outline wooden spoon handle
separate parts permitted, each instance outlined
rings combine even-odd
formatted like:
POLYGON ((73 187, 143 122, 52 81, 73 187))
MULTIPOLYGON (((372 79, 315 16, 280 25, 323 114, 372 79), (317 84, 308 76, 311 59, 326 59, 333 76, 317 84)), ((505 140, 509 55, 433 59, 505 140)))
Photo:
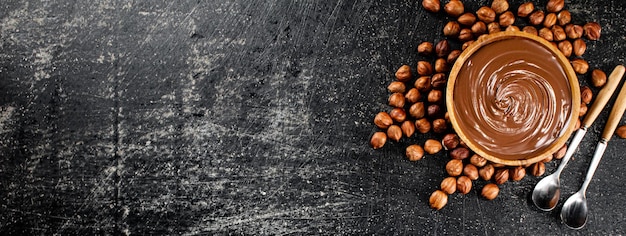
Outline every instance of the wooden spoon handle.
POLYGON ((602 134, 602 138, 607 141, 609 141, 613 134, 623 115, 626 108, 626 82, 622 87, 613 107, 610 114, 604 130, 602 134))
POLYGON ((619 64, 608 77, 608 81, 598 94, 593 104, 587 113, 585 118, 583 121, 582 126, 587 128, 591 126, 591 125, 605 106, 613 94, 620 82, 625 71, 625 67, 619 64))

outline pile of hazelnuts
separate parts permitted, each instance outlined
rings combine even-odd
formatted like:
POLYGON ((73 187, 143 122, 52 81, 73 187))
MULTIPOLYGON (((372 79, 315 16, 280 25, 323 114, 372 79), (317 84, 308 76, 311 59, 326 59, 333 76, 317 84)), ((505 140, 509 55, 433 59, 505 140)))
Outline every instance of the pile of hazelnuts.
MULTIPOLYGON (((438 139, 427 139, 423 145, 413 143, 406 148, 406 157, 411 161, 419 161, 426 155, 432 155, 445 151, 449 160, 445 166, 448 176, 442 180, 440 188, 432 193, 429 200, 430 206, 437 211, 447 205, 448 195, 457 192, 463 194, 469 193, 474 181, 481 179, 487 182, 482 188, 481 196, 488 200, 496 199, 500 191, 499 186, 509 181, 521 181, 528 172, 534 176, 542 176, 545 172, 545 163, 564 157, 567 146, 563 146, 557 152, 543 160, 527 166, 508 166, 491 162, 471 151, 453 130, 445 105, 445 88, 447 84, 448 72, 463 50, 483 36, 502 31, 521 31, 539 36, 547 40, 569 58, 575 72, 581 75, 588 75, 589 65, 581 56, 586 52, 586 41, 598 40, 601 35, 601 26, 595 22, 589 22, 581 25, 573 23, 570 12, 565 9, 564 0, 549 0, 544 8, 528 2, 519 5, 516 11, 506 0, 493 0, 490 6, 483 6, 474 12, 468 11, 461 0, 450 0, 442 6, 440 0, 423 0, 422 5, 425 10, 436 13, 443 9, 450 20, 442 29, 444 39, 437 42, 421 42, 417 48, 417 52, 423 59, 418 62, 415 69, 408 65, 401 65, 395 73, 395 79, 386 87, 391 94, 387 100, 392 110, 379 112, 373 119, 378 131, 371 136, 370 145, 375 149, 381 149, 388 140, 398 142, 404 137, 422 134, 438 139), (457 41, 461 48, 453 48, 451 41, 457 41)), ((576 129, 580 126, 580 118, 586 114, 588 104, 593 100, 593 91, 584 85, 581 89, 581 107, 576 129)), ((590 84, 597 88, 603 87, 607 80, 606 73, 595 68, 590 74, 590 84)))

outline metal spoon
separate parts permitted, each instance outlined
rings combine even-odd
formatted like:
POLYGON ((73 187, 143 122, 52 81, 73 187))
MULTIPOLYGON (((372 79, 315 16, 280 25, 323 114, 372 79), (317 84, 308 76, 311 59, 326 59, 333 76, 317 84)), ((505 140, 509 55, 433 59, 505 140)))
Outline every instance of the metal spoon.
POLYGON ((562 171, 576 150, 579 144, 589 128, 606 104, 610 98, 624 75, 625 69, 623 65, 618 65, 609 76, 607 84, 604 87, 598 94, 594 103, 586 115, 586 116, 579 129, 571 141, 565 155, 556 171, 552 174, 547 176, 537 183, 532 194, 532 200, 537 207, 545 211, 549 211, 555 208, 560 197, 560 181, 559 177, 562 171))
POLYGON ((579 229, 583 227, 587 220, 588 210, 585 192, 591 180, 607 146, 607 143, 612 136, 626 109, 626 83, 622 88, 617 98, 604 129, 601 140, 598 143, 585 179, 583 184, 579 191, 568 199, 565 203, 561 211, 561 219, 567 226, 573 229, 579 229))

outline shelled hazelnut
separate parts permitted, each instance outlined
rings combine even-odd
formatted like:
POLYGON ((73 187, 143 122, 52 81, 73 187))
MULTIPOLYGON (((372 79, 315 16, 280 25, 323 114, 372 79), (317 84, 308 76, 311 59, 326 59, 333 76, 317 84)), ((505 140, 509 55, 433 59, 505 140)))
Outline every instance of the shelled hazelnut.
POLYGON ((427 109, 427 115, 432 118, 436 118, 441 116, 441 107, 439 105, 435 104, 430 104, 427 109))
POLYGON ((587 104, 589 104, 593 98, 593 93, 591 89, 587 86, 583 86, 581 89, 581 99, 582 103, 587 104))
POLYGON ((545 166, 544 162, 538 162, 531 165, 531 174, 534 176, 542 176, 545 172, 545 166))
POLYGON ((457 17, 464 13, 464 6, 462 2, 458 0, 450 0, 444 7, 444 11, 449 15, 453 17, 457 17))
POLYGON ((505 168, 501 168, 497 170, 496 171, 494 177, 495 182, 499 185, 503 184, 508 181, 509 177, 509 170, 505 168))
POLYGON ((454 177, 461 175, 461 174, 463 170, 463 164, 462 160, 453 159, 447 162, 446 167, 445 166, 447 174, 454 177))
POLYGON ((400 140, 402 136, 402 132, 401 128, 397 125, 394 124, 394 125, 389 126, 387 130, 387 137, 392 140, 397 142, 398 141, 400 140))
POLYGON ((487 160, 483 157, 477 154, 475 154, 470 157, 470 163, 477 167, 482 167, 486 165, 487 164, 487 160))
POLYGON ((401 122, 405 121, 406 117, 406 113, 403 108, 395 108, 391 110, 389 114, 392 119, 397 122, 401 122))
POLYGON ((522 28, 522 31, 530 34, 537 35, 538 35, 538 33, 537 29, 533 26, 526 26, 522 28))
POLYGON ((520 28, 514 25, 509 25, 511 26, 506 27, 505 31, 516 31, 518 32, 522 30, 518 29, 520 28))
POLYGON ((418 161, 422 159, 424 155, 424 151, 422 147, 416 144, 415 144, 408 146, 406 149, 406 154, 407 158, 411 161, 418 161))
POLYGON ((481 192, 481 196, 488 200, 492 200, 496 198, 498 196, 499 192, 499 187, 495 184, 491 183, 487 183, 483 188, 481 192))
POLYGON ((422 7, 423 5, 424 9, 430 12, 436 13, 437 12, 440 10, 440 1, 438 0, 423 0, 422 3, 422 7))
POLYGON ((553 159, 562 159, 565 155, 567 150, 567 146, 565 145, 563 145, 558 151, 554 153, 553 157, 555 158, 553 159))
POLYGON ((448 65, 445 58, 438 58, 435 62, 435 72, 437 73, 441 73, 446 72, 449 70, 448 65))
POLYGON ((491 34, 496 33, 501 31, 501 28, 498 22, 492 22, 487 25, 487 30, 489 34, 491 34))
POLYGON ((375 149, 379 149, 383 147, 386 142, 387 138, 387 136, 385 132, 375 132, 371 138, 370 143, 370 145, 375 149))
POLYGON ((562 10, 557 16, 557 20, 559 25, 563 26, 571 22, 571 13, 567 10, 562 10))
POLYGON ((564 7, 564 0, 549 0, 546 6, 546 10, 549 12, 557 12, 561 11, 564 7))
POLYGON ((543 21, 545 16, 544 12, 540 10, 538 10, 529 15, 529 23, 533 25, 538 25, 542 24, 543 21))
POLYGON ((594 69, 591 74, 591 81, 593 86, 597 88, 602 87, 606 84, 607 80, 607 76, 606 75, 602 70, 598 69, 594 69))
POLYGON ((553 32, 555 42, 556 41, 561 41, 566 39, 567 37, 567 35, 562 27, 558 25, 555 25, 551 27, 552 32, 553 32))
POLYGON ((559 41, 558 46, 559 50, 567 57, 568 57, 572 54, 573 46, 570 42, 570 41, 565 40, 560 42, 559 41))
POLYGON ((387 88, 389 92, 394 93, 404 93, 406 89, 406 87, 405 83, 398 81, 394 81, 390 83, 387 88))
POLYGON ((466 164, 463 171, 463 174, 472 180, 477 180, 479 177, 479 175, 477 167, 472 164, 466 164))
POLYGON ((432 124, 433 132, 438 133, 444 133, 447 129, 446 121, 444 119, 440 118, 432 121, 432 124))
POLYGON ((620 126, 616 129, 615 134, 620 138, 625 139, 626 137, 626 125, 622 125, 620 126))
POLYGON ((495 20, 496 14, 494 10, 487 6, 482 6, 484 7, 480 7, 476 12, 476 14, 479 20, 480 20, 487 24, 492 22, 495 20))
POLYGON ((446 62, 450 65, 453 65, 461 53, 461 51, 459 50, 452 50, 448 55, 446 62))
POLYGON ((586 44, 583 40, 579 38, 579 39, 574 40, 573 45, 573 53, 577 56, 581 56, 585 53, 586 49, 586 44))
POLYGON ((415 130, 415 126, 412 121, 405 120, 401 125, 401 128, 403 133, 406 137, 410 137, 414 134, 415 130))
POLYGON ((509 8, 509 4, 507 0, 494 0, 491 5, 492 10, 493 9, 496 14, 500 14, 508 10, 509 8))
POLYGON ((486 165, 480 168, 479 171, 479 175, 483 180, 487 181, 491 179, 495 171, 495 169, 492 164, 486 164, 486 165))
POLYGON ((601 26, 596 22, 589 22, 583 26, 584 31, 584 35, 590 40, 597 40, 600 38, 601 34, 601 26))
POLYGON ((420 55, 427 56, 433 53, 434 47, 433 43, 429 42, 422 42, 422 43, 418 45, 418 52, 420 55))
POLYGON ((468 149, 464 147, 458 147, 454 149, 449 153, 449 154, 452 159, 462 160, 468 158, 470 153, 469 149, 468 149))
POLYGON ((589 67, 588 63, 583 59, 579 58, 576 58, 571 61, 571 63, 573 68, 576 73, 581 74, 586 74, 589 67))
POLYGON ((506 11, 499 16, 499 25, 503 27, 507 27, 514 24, 515 20, 515 18, 514 14, 510 11, 506 11))
POLYGON ((440 190, 435 190, 431 195, 429 199, 429 203, 432 209, 439 210, 441 209, 446 205, 448 200, 448 196, 444 192, 440 190))
POLYGON ((472 30, 468 28, 463 28, 465 29, 461 29, 458 39, 463 42, 469 41, 473 39, 473 35, 472 30))
POLYGON ((410 90, 405 93, 405 97, 408 102, 412 104, 418 102, 421 96, 417 88, 411 88, 410 90))
POLYGON ((485 23, 481 21, 478 21, 472 25, 471 30, 474 35, 481 35, 487 32, 487 27, 485 23))
POLYGON ((454 134, 446 134, 442 139, 442 143, 443 147, 447 150, 451 150, 455 148, 459 145, 459 139, 458 135, 454 134))
POLYGON ((467 12, 458 17, 457 22, 458 20, 459 24, 466 26, 470 26, 474 24, 476 21, 476 17, 473 13, 469 12, 467 12))
POLYGON ((425 116, 425 110, 424 103, 422 102, 417 102, 413 104, 412 104, 409 109, 409 114, 413 117, 419 119, 425 116))
POLYGON ((520 17, 526 17, 530 15, 534 10, 534 4, 531 2, 527 2, 522 4, 518 7, 518 14, 516 14, 520 17))
POLYGON ((472 181, 469 177, 465 176, 459 176, 461 177, 457 178, 457 191, 462 194, 466 194, 469 193, 472 187, 472 181))
POLYGON ((430 76, 421 76, 415 81, 414 86, 414 87, 418 89, 419 92, 428 92, 431 88, 431 80, 430 76))
POLYGON ((390 115, 386 112, 380 112, 375 116, 374 121, 374 123, 378 128, 385 129, 389 127, 389 126, 393 124, 393 120, 390 115))
POLYGON ((441 143, 436 140, 432 139, 428 139, 427 141, 426 139, 424 146, 424 150, 429 154, 435 154, 441 151, 442 150, 442 146, 441 143))
POLYGON ((429 122, 427 118, 423 118, 416 120, 415 123, 416 128, 418 131, 419 132, 423 134, 428 133, 431 129, 431 123, 429 122))
POLYGON ((544 26, 548 28, 549 28, 555 25, 557 21, 557 15, 554 13, 548 13, 545 17, 543 23, 544 26))
POLYGON ((446 36, 451 37, 457 37, 461 29, 460 24, 455 21, 450 21, 444 26, 443 30, 443 34, 446 36))
POLYGON ((436 73, 438 74, 434 74, 431 78, 431 87, 434 89, 441 89, 445 88, 447 82, 446 75, 443 73, 436 73))
POLYGON ((510 170, 509 171, 510 175, 510 179, 513 181, 518 181, 522 180, 525 176, 526 174, 526 170, 525 168, 521 166, 518 166, 510 170))
POLYGON ((405 82, 411 79, 412 77, 411 70, 409 66, 407 65, 403 65, 396 71, 395 75, 398 81, 403 82, 405 82))
POLYGON ((405 101, 404 94, 399 92, 398 92, 391 94, 389 98, 388 99, 388 104, 393 107, 400 107, 398 108, 404 107, 405 101))
POLYGON ((451 50, 450 47, 448 40, 445 40, 445 39, 438 42, 435 47, 435 51, 438 57, 446 57, 450 51, 451 50))
POLYGON ((586 116, 587 110, 588 109, 586 104, 585 103, 581 103, 579 111, 579 117, 583 117, 585 114, 586 116))
POLYGON ((565 27, 565 31, 567 35, 568 38, 573 39, 577 39, 581 37, 583 35, 584 31, 582 26, 573 24, 567 24, 565 27))
POLYGON ((456 190, 456 188, 457 182, 455 177, 448 177, 443 180, 442 181, 440 185, 441 190, 447 194, 453 194, 456 190))
POLYGON ((431 75, 433 71, 431 63, 427 61, 418 61, 417 68, 417 73, 422 76, 424 76, 431 75))
POLYGON ((541 28, 538 32, 538 36, 542 37, 543 38, 548 41, 553 41, 554 39, 554 37, 552 31, 548 28, 541 28))
MULTIPOLYGON (((462 44, 462 50, 468 49, 466 48, 468 47, 475 41, 471 40, 469 40, 465 42, 462 44)), ((470 31, 470 36, 471 34, 471 29, 470 31)))

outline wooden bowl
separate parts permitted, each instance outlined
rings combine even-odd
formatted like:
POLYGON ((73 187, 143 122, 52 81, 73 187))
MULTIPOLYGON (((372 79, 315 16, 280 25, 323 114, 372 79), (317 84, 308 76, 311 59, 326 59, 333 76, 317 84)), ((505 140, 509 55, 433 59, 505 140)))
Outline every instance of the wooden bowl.
MULTIPOLYGON (((471 150, 492 162, 511 166, 528 165, 543 160, 554 153, 564 145, 575 129, 580 108, 580 91, 578 79, 568 59, 555 47, 549 42, 537 36, 523 32, 511 32, 507 31, 483 36, 463 51, 456 61, 450 72, 446 94, 446 105, 452 125, 460 138, 471 150), (481 71, 486 71, 484 65, 477 65, 476 61, 480 61, 479 58, 483 58, 487 51, 483 51, 482 56, 472 60, 472 56, 481 50, 490 44, 504 40, 515 40, 517 39, 525 40, 534 43, 546 49, 553 57, 547 59, 556 58, 556 66, 560 66, 565 78, 550 79, 556 83, 569 85, 569 95, 560 100, 564 102, 566 97, 571 97, 570 106, 566 103, 554 103, 554 107, 561 106, 560 113, 552 115, 548 112, 543 112, 542 117, 557 116, 563 117, 567 116, 560 125, 555 126, 554 132, 559 132, 555 135, 548 135, 550 140, 537 145, 543 145, 537 150, 518 155, 505 156, 504 151, 500 150, 499 154, 486 147, 503 147, 507 150, 513 150, 515 147, 509 139, 504 146, 505 139, 501 137, 486 137, 485 133, 481 136, 474 135, 482 126, 486 129, 495 129, 492 123, 466 122, 471 118, 480 117, 474 114, 485 111, 485 109, 477 109, 476 107, 462 108, 461 104, 476 104, 480 105, 479 96, 473 97, 454 98, 456 84, 465 89, 474 82, 464 82, 462 78, 471 78, 469 68, 482 68, 481 71), (480 142, 470 138, 469 132, 473 134, 480 142), (484 137, 492 143, 484 143, 480 137, 484 137), (459 79, 460 73, 465 75, 459 79), (466 99, 476 99, 471 102, 466 99), (458 103, 459 110, 455 107, 458 103), (472 113, 471 117, 466 115, 472 113), (473 125, 463 124, 465 122, 473 125)), ((507 52, 509 56, 519 52, 518 56, 523 54, 519 49, 514 48, 509 51, 503 51, 502 56, 507 52)), ((473 86, 472 90, 488 93, 492 93, 479 86, 473 86)), ((546 61, 541 58, 533 58, 532 60, 548 63, 554 63, 551 61, 546 61)), ((567 94, 566 89, 560 89, 558 94, 567 94)), ((498 75, 492 75, 488 77, 481 77, 491 79, 498 75)), ((493 62, 500 57, 494 55, 493 62)), ((515 130, 505 127, 503 130, 515 130)), ((459 90, 460 93, 468 90, 459 90)), ((541 136, 536 138, 544 140, 541 136)), ((524 59, 528 57, 524 54, 524 59)), ((519 131, 518 135, 523 133, 519 131)))

